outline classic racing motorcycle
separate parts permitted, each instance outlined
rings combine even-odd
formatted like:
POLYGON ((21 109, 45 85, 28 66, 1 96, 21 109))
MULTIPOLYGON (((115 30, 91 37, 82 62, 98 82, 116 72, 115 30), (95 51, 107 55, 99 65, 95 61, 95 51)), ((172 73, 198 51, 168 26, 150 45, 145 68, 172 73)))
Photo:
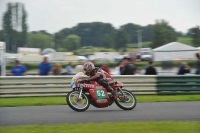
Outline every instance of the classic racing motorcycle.
POLYGON ((115 100, 112 99, 112 95, 107 92, 107 90, 94 81, 86 82, 82 82, 85 80, 81 80, 85 77, 83 73, 82 72, 78 72, 72 79, 72 81, 71 85, 72 91, 69 92, 66 97, 67 104, 68 104, 70 108, 74 110, 79 112, 87 110, 89 108, 90 104, 98 108, 102 108, 107 107, 113 104, 114 101, 118 107, 125 110, 131 110, 135 108, 137 102, 136 101, 134 94, 127 90, 123 89, 123 83, 118 81, 111 84, 110 85, 113 89, 117 90, 118 96, 119 97, 115 100))

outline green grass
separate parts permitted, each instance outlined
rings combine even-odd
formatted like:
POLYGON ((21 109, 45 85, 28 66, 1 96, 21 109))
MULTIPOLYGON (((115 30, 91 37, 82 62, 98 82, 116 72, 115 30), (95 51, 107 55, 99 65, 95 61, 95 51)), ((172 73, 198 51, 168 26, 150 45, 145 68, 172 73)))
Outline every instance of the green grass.
POLYGON ((174 122, 170 121, 163 121, 161 122, 118 122, 112 123, 108 122, 102 123, 98 123, 78 124, 70 124, 50 125, 38 125, 20 126, 16 126, 0 127, 0 132, 3 133, 112 133, 110 132, 117 133, 199 133, 200 131, 200 122, 182 122, 178 121, 174 122))
MULTIPOLYGON (((190 37, 178 37, 176 41, 177 42, 183 43, 189 45, 191 45, 192 47, 193 43, 192 42, 192 38, 190 37)), ((138 48, 138 43, 134 43, 132 44, 127 44, 128 48, 138 48)), ((150 44, 153 42, 142 42, 142 47, 150 47, 150 44)))
POLYGON ((116 52, 116 49, 112 48, 100 47, 92 47, 94 48, 90 48, 82 49, 84 48, 75 50, 75 53, 79 53, 80 54, 84 52, 116 52))
POLYGON ((193 45, 192 40, 192 38, 188 37, 179 37, 177 40, 177 42, 179 42, 193 46, 191 45, 193 45))
MULTIPOLYGON (((126 45, 130 48, 138 48, 138 43, 134 43, 132 44, 128 44, 126 45)), ((142 47, 150 47, 150 44, 153 42, 142 42, 142 47)))
MULTIPOLYGON (((9 107, 26 106, 36 106, 53 105, 66 105, 66 101, 65 97, 25 97, 21 98, 0 98, 0 107, 9 107)), ((200 101, 200 95, 138 95, 136 96, 137 102, 168 102, 185 101, 200 101)))

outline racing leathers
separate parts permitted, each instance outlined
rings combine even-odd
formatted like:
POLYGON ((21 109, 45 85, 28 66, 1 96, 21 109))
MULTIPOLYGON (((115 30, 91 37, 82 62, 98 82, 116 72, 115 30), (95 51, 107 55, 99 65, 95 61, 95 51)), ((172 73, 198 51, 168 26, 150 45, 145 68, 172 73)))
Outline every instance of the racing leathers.
POLYGON ((117 93, 109 84, 115 83, 114 82, 114 81, 112 77, 106 72, 101 69, 102 68, 95 67, 95 68, 92 72, 89 79, 87 80, 90 81, 96 81, 99 85, 103 86, 106 90, 112 93, 114 99, 118 98, 117 97, 117 93))

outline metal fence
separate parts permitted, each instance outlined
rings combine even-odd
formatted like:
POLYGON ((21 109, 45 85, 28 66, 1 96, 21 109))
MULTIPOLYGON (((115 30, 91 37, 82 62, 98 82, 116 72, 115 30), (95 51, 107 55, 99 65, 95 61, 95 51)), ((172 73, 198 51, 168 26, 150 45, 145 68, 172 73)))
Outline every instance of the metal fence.
MULTIPOLYGON (((72 77, 70 76, 23 76, 19 77, 11 76, 3 76, 1 77, 0 78, 0 97, 20 97, 43 96, 62 96, 66 95, 69 91, 71 91, 70 85, 72 77)), ((124 83, 124 89, 130 90, 131 91, 135 94, 200 94, 200 76, 149 76, 141 75, 143 76, 138 75, 138 76, 134 75, 136 76, 114 76, 112 77, 116 80, 114 81, 120 81, 124 83)))

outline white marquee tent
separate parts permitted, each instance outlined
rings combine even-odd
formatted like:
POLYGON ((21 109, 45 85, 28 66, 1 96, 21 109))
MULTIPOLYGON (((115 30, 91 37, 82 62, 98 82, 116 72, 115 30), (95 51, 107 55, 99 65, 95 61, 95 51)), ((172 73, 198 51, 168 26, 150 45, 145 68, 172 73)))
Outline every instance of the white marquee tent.
POLYGON ((197 48, 181 43, 177 42, 173 42, 169 43, 160 47, 153 49, 154 59, 154 61, 167 61, 184 60, 194 60, 196 59, 195 54, 196 53, 199 51, 197 48))

